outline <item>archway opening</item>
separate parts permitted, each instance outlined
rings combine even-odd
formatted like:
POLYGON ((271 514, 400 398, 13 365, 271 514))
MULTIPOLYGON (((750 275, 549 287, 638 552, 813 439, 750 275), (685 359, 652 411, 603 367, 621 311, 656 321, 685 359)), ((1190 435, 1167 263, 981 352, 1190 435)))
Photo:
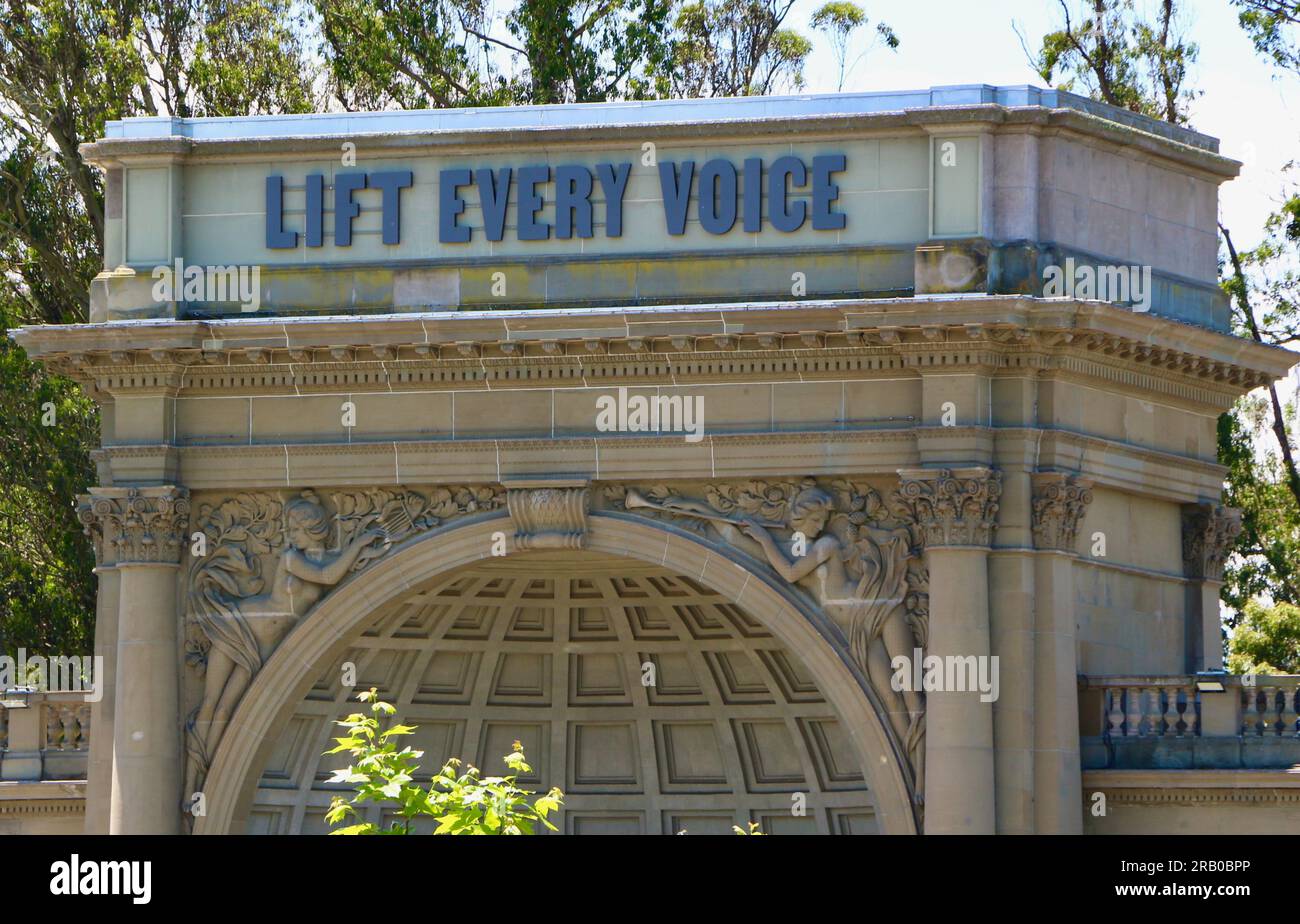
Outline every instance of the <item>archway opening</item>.
POLYGON ((336 719, 354 710, 353 690, 343 687, 344 664, 356 665, 356 689, 377 688, 407 723, 420 726, 412 745, 425 751, 421 770, 428 775, 448 757, 462 757, 490 773, 504 772, 500 760, 519 739, 534 769, 525 781, 532 790, 558 785, 567 794, 559 826, 565 833, 716 833, 753 821, 772 833, 874 833, 879 829, 874 795, 848 730, 803 660, 748 611, 724 594, 663 565, 597 552, 537 552, 475 562, 391 597, 358 625, 345 644, 311 665, 312 682, 281 724, 262 761, 246 817, 248 833, 324 832, 326 807, 343 786, 326 782, 345 757, 326 756, 336 719))

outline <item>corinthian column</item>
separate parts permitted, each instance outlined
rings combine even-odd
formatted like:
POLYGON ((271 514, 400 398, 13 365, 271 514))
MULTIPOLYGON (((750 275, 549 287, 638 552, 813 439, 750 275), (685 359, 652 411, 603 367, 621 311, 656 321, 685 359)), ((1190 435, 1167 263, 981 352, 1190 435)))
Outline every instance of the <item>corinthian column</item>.
POLYGON ((1092 498, 1090 481, 1062 473, 1045 472, 1033 474, 1033 532, 1035 549, 1034 738, 1034 810, 1035 834, 1082 834, 1082 804, 1077 667, 1073 577, 1078 525, 1092 498))
MULTIPOLYGON (((936 656, 942 664, 988 663, 990 651, 988 557, 1001 491, 1000 474, 984 467, 944 469, 902 470, 899 496, 915 518, 923 536, 929 575, 929 628, 927 661, 936 656)), ((926 692, 925 833, 991 834, 995 832, 995 780, 992 702, 982 702, 979 689, 960 691, 944 689, 926 692)))
POLYGON ((1222 584, 1224 562, 1242 528, 1241 510, 1207 503, 1183 507, 1183 555, 1186 575, 1193 580, 1190 586, 1190 598, 1187 602, 1186 654, 1188 672, 1223 669, 1222 645, 1219 610, 1219 596, 1222 584))
POLYGON ((95 543, 102 567, 113 566, 118 577, 118 607, 115 676, 111 802, 108 829, 110 834, 169 834, 181 831, 182 743, 180 717, 177 624, 177 576, 189 512, 188 492, 183 488, 163 486, 140 488, 99 488, 79 498, 79 518, 95 543))

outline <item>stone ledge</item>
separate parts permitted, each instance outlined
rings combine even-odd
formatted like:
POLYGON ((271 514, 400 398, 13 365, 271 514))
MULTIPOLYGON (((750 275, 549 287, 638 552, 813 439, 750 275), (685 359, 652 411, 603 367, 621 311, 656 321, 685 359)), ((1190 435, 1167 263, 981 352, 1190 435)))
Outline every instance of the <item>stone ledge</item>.
POLYGON ((1108 802, 1124 804, 1201 804, 1234 803, 1287 804, 1300 803, 1300 770, 1085 770, 1082 775, 1082 787, 1086 805, 1091 793, 1100 791, 1106 794, 1108 802))
POLYGON ((86 783, 82 781, 42 781, 38 782, 0 782, 0 816, 76 816, 85 814, 86 783))

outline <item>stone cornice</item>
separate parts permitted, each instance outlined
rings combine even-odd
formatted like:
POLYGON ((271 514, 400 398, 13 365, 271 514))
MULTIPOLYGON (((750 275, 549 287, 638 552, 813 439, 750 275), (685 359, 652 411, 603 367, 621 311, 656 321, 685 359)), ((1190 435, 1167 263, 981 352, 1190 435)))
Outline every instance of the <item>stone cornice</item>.
POLYGON ((175 135, 151 138, 106 138, 80 146, 86 160, 104 168, 167 160, 225 159, 336 153, 341 140, 363 140, 368 149, 390 157, 444 152, 498 151, 507 146, 626 146, 629 131, 639 140, 691 143, 722 138, 759 139, 767 137, 838 138, 977 126, 993 130, 1035 129, 1064 132, 1122 146, 1143 156, 1178 163, 1220 181, 1238 175, 1240 164, 1215 152, 1075 109, 981 103, 865 112, 736 118, 714 118, 656 123, 620 121, 615 115, 592 113, 598 124, 565 126, 514 126, 405 131, 352 131, 308 136, 193 139, 175 135))
POLYGON ((921 371, 938 366, 1002 370, 1060 371, 1170 393, 1184 400, 1217 406, 1286 372, 1296 359, 1291 352, 1154 316, 1095 303, 996 296, 953 299, 844 300, 641 308, 509 311, 186 321, 165 320, 19 328, 9 334, 34 357, 107 393, 194 387, 211 379, 209 387, 229 392, 225 375, 236 375, 258 389, 279 388, 291 393, 313 387, 309 376, 339 373, 362 377, 338 387, 356 391, 367 375, 372 389, 442 386, 461 388, 498 377, 550 386, 610 376, 697 380, 752 375, 771 377, 782 362, 799 361, 797 376, 869 375, 890 371, 921 371))
POLYGON ((86 783, 82 781, 49 780, 43 781, 0 782, 0 817, 31 816, 62 817, 84 815, 85 805, 86 783))

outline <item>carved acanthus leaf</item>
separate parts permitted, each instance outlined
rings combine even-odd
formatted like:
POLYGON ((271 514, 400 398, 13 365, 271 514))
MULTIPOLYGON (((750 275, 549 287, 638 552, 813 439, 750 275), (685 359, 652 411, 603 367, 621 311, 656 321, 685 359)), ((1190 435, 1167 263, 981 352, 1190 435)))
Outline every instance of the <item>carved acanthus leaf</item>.
POLYGON ((918 469, 899 472, 903 483, 897 494, 897 502, 910 511, 920 528, 926 548, 949 546, 988 546, 992 541, 1001 492, 1001 477, 999 472, 981 467, 957 469, 918 469))
POLYGON ((1060 472, 1041 472, 1031 475, 1033 490, 1032 513, 1032 529, 1036 548, 1074 552, 1078 526, 1092 498, 1092 481, 1060 472))
POLYGON ((189 493, 185 488, 172 486, 137 488, 99 488, 78 497, 77 516, 94 545, 97 563, 103 565, 154 563, 177 564, 183 547, 190 513, 189 493))
POLYGON ((1242 529, 1241 513, 1239 509, 1204 503, 1183 507, 1183 556, 1188 576, 1205 580, 1222 581, 1224 563, 1242 529))

